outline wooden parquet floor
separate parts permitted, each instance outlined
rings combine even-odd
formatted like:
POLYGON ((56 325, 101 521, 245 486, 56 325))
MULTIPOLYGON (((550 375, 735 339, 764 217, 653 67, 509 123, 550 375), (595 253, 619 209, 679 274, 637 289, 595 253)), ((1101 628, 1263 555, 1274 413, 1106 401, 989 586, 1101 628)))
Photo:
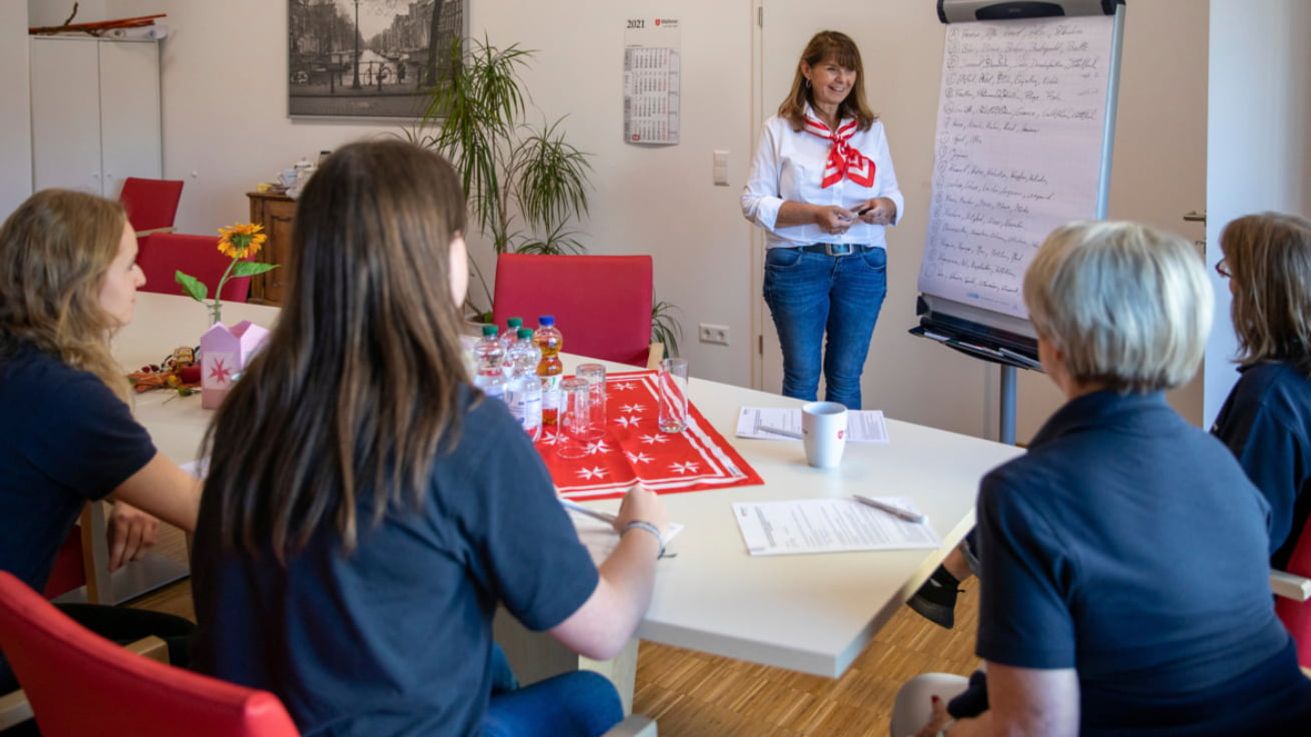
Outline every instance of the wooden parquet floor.
MULTIPOLYGON (((832 680, 646 642, 641 643, 634 701, 634 710, 657 720, 661 737, 885 737, 896 690, 908 679, 923 672, 936 671, 969 675, 979 662, 973 654, 977 617, 977 587, 970 581, 958 604, 956 628, 947 631, 932 625, 907 608, 901 609, 840 679, 832 680)), ((133 602, 133 606, 171 613, 194 619, 189 581, 183 581, 133 602)))

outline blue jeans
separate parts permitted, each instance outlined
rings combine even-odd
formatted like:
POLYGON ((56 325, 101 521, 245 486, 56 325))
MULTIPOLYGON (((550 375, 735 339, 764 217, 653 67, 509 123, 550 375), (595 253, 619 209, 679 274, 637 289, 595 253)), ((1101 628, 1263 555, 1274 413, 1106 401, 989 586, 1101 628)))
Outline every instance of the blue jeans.
POLYGON ((804 400, 816 400, 821 365, 826 383, 826 399, 856 410, 861 407, 860 379, 872 335, 886 292, 886 253, 884 248, 872 247, 844 256, 807 252, 794 248, 778 247, 767 250, 763 292, 780 340, 784 362, 783 395, 804 400))
POLYGON ((534 684, 504 693, 494 693, 482 726, 482 737, 598 737, 623 719, 622 706, 616 689, 606 678, 590 671, 577 671, 556 676, 534 684))

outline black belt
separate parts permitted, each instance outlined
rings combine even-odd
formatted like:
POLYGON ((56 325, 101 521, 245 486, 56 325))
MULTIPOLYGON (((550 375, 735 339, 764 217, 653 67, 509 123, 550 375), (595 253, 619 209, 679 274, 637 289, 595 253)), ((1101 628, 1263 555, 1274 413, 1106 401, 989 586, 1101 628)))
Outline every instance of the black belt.
POLYGON ((859 254, 876 247, 863 244, 831 243, 816 243, 799 247, 799 251, 814 253, 819 253, 834 257, 839 257, 859 254))

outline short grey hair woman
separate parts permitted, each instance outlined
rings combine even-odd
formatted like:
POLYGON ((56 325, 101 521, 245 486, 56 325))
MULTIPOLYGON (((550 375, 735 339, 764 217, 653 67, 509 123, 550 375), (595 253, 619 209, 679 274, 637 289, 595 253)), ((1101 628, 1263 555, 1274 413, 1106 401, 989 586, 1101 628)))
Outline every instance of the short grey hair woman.
POLYGON ((943 698, 963 691, 965 680, 910 683, 900 696, 893 734, 936 734, 946 726, 953 737, 973 734, 1068 735, 1293 733, 1311 720, 1311 683, 1300 674, 1290 638, 1273 614, 1268 583, 1266 502, 1217 439, 1184 421, 1165 402, 1164 391, 1191 379, 1204 352, 1214 298, 1200 259, 1188 240, 1144 226, 1120 222, 1082 222, 1058 228, 1043 242, 1025 275, 1024 296, 1037 333, 1042 366, 1068 399, 1032 440, 1027 454, 990 472, 982 481, 978 506, 981 596, 977 652, 986 662, 987 710, 950 725, 943 698), (914 708, 934 712, 928 722, 905 714, 914 708))

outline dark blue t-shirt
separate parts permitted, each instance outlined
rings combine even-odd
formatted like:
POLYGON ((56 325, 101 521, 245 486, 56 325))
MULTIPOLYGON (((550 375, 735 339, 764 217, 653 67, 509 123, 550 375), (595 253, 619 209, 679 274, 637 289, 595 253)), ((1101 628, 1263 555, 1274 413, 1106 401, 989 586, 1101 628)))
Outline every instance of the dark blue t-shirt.
POLYGON ((1241 376, 1226 400, 1212 430, 1231 450, 1252 481, 1265 496, 1271 508, 1270 542, 1272 567, 1285 570, 1311 510, 1311 380, 1289 363, 1271 362, 1240 368, 1241 376))
POLYGON ((1257 733, 1277 715, 1311 707, 1311 684, 1297 671, 1289 637, 1274 615, 1268 581, 1267 504, 1219 440, 1188 424, 1167 405, 1162 394, 1094 393, 1071 400, 1044 425, 1025 455, 994 470, 983 479, 978 506, 981 600, 977 654, 991 662, 1033 669, 1078 669, 1082 734, 1213 734, 1240 723, 1257 733))
POLYGON ((471 393, 465 390, 458 446, 435 461, 422 510, 391 510, 377 528, 368 529, 369 499, 363 499, 357 513, 362 527, 357 549, 347 558, 340 549, 335 530, 322 530, 282 568, 269 554, 256 559, 237 551, 220 549, 217 500, 204 496, 193 551, 193 587, 199 626, 193 657, 197 668, 222 678, 274 692, 282 699, 304 735, 467 735, 476 733, 487 707, 490 690, 491 623, 498 601, 530 629, 543 630, 560 624, 584 603, 598 585, 598 572, 558 500, 542 461, 503 403, 485 399, 469 408, 471 393))
POLYGON ((0 569, 11 572, 37 591, 43 589, 59 549, 86 501, 102 499, 154 458, 156 451, 147 432, 133 419, 129 407, 93 374, 69 367, 58 358, 21 341, 9 355, 0 359, 0 466, 0 569))

